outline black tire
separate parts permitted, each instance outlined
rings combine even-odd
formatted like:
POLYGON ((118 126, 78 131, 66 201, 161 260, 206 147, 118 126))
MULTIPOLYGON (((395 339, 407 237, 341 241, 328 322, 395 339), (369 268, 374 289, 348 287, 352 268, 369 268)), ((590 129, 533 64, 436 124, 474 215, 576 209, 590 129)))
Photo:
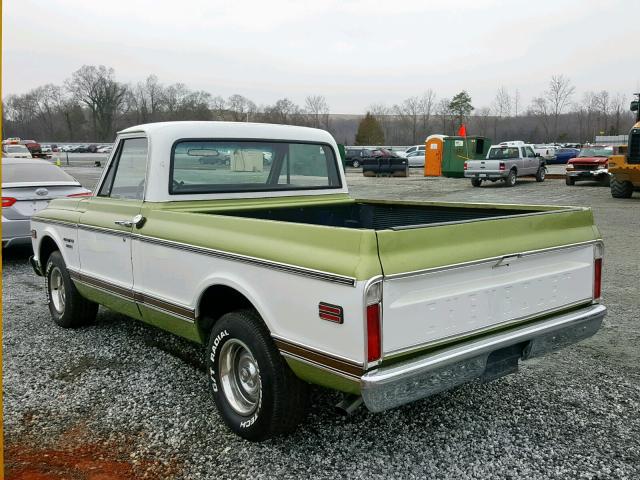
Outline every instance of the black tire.
POLYGON ((483 181, 477 178, 472 178, 471 181, 472 186, 475 187, 480 187, 483 181))
POLYGON ((610 175, 606 174, 604 175, 602 175, 602 177, 600 180, 601 185, 604 186, 610 186, 610 182, 611 178, 610 175))
POLYGON ((565 177, 565 181, 566 185, 571 186, 575 185, 575 178, 574 178, 570 176, 566 175, 565 177))
POLYGON ((359 160, 353 160, 352 163, 352 167, 357 168, 361 167, 360 166, 360 164, 359 160))
POLYGON ((49 309, 54 322, 58 325, 65 328, 76 328, 94 321, 98 310, 98 304, 86 299, 80 295, 71 279, 60 251, 54 251, 49 257, 45 271, 46 289, 49 309))
POLYGON ((610 188, 612 197, 617 198, 629 198, 633 195, 634 188, 632 183, 628 181, 618 181, 614 176, 610 180, 610 188))
POLYGON ((536 182, 543 182, 545 178, 546 170, 544 166, 540 166, 536 174, 536 182))
POLYGON ((511 187, 515 186, 517 179, 517 173, 515 169, 511 169, 508 175, 505 180, 505 183, 507 187, 511 187))
POLYGON ((232 431, 247 440, 259 441, 293 431, 301 421, 305 410, 308 386, 294 375, 277 349, 266 327, 257 313, 251 310, 240 310, 225 314, 215 324, 210 334, 206 359, 209 382, 216 405, 223 420, 232 431))

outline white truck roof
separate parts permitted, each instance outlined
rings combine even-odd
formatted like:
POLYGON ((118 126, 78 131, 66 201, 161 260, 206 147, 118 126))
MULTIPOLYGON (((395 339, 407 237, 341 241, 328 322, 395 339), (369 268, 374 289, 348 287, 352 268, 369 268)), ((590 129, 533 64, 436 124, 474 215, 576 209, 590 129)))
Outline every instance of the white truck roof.
POLYGON ((337 145, 332 135, 323 130, 306 127, 272 124, 236 122, 202 121, 175 121, 144 124, 133 126, 118 132, 118 138, 145 136, 148 142, 148 160, 145 193, 145 201, 157 202, 214 199, 249 198, 287 196, 322 195, 348 193, 344 172, 337 145), (335 154, 342 187, 312 190, 200 194, 169 195, 168 191, 171 149, 178 140, 188 140, 206 139, 240 139, 268 141, 273 140, 284 140, 298 142, 325 143, 332 147, 335 154))

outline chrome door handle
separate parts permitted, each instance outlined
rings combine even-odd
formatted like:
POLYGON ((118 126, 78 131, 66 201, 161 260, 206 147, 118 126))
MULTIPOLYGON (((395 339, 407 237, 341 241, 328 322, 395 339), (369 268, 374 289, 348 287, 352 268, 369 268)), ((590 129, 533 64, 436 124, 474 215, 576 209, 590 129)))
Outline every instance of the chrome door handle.
POLYGON ((147 219, 140 214, 135 215, 131 220, 118 220, 114 221, 115 224, 121 226, 129 228, 134 226, 135 224, 136 228, 141 228, 144 224, 146 220, 147 219))

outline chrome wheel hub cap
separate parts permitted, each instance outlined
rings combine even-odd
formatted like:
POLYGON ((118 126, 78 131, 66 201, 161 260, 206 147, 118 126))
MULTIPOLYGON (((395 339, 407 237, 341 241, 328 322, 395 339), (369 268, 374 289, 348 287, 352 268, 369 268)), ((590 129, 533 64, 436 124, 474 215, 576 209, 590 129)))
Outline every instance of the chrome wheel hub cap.
POLYGON ((64 312, 66 300, 66 293, 62 273, 58 267, 54 267, 51 272, 49 281, 50 297, 53 304, 54 308, 59 314, 63 314, 64 312))
POLYGON ((219 359, 219 376, 224 394, 228 402, 236 413, 243 416, 250 416, 255 412, 259 404, 261 393, 261 382, 258 365, 252 353, 244 343, 236 339, 231 339, 223 345, 219 359))

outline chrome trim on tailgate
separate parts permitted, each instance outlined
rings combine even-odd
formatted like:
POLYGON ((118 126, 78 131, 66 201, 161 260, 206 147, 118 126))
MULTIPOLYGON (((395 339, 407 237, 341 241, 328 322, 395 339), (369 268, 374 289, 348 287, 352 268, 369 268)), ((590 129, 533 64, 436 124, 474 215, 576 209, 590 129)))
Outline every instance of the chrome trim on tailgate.
POLYGON ((418 358, 368 372, 361 379, 363 401, 369 410, 377 412, 402 405, 440 392, 467 382, 485 374, 488 359, 490 354, 507 347, 528 342, 522 353, 522 359, 532 358, 577 342, 589 337, 597 332, 606 313, 606 306, 595 304, 583 309, 557 316, 547 320, 465 343, 418 358))
POLYGON ((428 268, 420 270, 385 275, 383 280, 390 280, 415 276, 442 271, 449 270, 499 261, 508 257, 520 258, 533 255, 542 254, 553 251, 576 248, 596 244, 604 244, 601 239, 587 241, 558 246, 521 252, 513 252, 502 255, 448 265, 428 268))

